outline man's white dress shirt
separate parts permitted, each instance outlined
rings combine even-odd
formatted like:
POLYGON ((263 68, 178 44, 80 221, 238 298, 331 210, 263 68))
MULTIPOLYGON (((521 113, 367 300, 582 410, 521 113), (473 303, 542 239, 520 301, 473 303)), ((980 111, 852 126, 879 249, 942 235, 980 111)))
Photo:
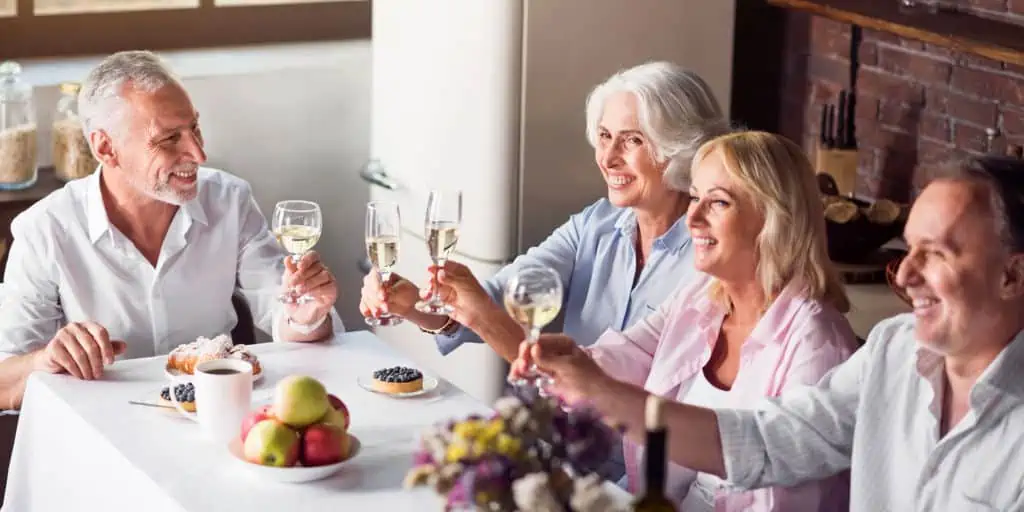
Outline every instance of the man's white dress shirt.
MULTIPOLYGON (((280 293, 285 253, 270 231, 246 181, 217 169, 200 168, 198 175, 198 196, 180 207, 172 221, 155 266, 149 263, 131 241, 109 222, 100 189, 101 170, 85 178, 72 181, 20 214, 11 225, 13 240, 4 277, 3 303, 0 307, 0 359, 42 348, 66 323, 91 320, 107 328, 111 339, 127 342, 126 359, 159 355, 201 336, 229 335, 237 320, 230 298, 239 289, 250 304, 256 326, 276 338, 276 325, 285 308, 275 300, 280 293)), ((341 320, 332 309, 335 330, 342 330, 341 320)))
POLYGON ((939 438, 944 387, 944 359, 915 342, 913 314, 905 314, 885 320, 872 330, 865 345, 843 364, 834 369, 817 386, 793 389, 776 399, 767 399, 755 410, 716 410, 729 480, 742 486, 786 485, 851 468, 851 512, 999 511, 1014 512, 1024 511, 1024 332, 1018 334, 981 375, 969 394, 970 411, 945 437, 939 438))

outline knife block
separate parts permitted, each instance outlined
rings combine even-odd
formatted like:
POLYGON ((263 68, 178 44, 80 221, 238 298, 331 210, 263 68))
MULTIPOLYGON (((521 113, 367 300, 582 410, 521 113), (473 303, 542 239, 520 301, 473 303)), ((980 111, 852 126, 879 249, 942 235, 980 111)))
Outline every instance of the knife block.
POLYGON ((850 196, 854 194, 857 179, 858 159, 858 151, 851 149, 832 149, 818 146, 816 152, 815 169, 817 173, 825 173, 831 176, 835 181, 840 195, 845 196, 850 196))

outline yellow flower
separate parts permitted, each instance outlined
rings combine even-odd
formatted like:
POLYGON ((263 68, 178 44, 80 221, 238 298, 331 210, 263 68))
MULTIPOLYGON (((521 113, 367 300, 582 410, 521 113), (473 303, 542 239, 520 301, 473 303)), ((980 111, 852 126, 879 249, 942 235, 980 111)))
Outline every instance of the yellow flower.
POLYGON ((502 434, 497 437, 496 444, 497 453, 511 457, 518 457, 521 447, 521 442, 520 440, 505 434, 502 434))
POLYGON ((472 420, 469 420, 456 424, 453 429, 453 433, 456 437, 460 437, 468 440, 469 439, 477 436, 483 427, 480 421, 472 420))
POLYGON ((460 460, 469 456, 469 447, 466 443, 458 441, 454 441, 449 446, 446 452, 445 460, 448 462, 455 462, 460 460))

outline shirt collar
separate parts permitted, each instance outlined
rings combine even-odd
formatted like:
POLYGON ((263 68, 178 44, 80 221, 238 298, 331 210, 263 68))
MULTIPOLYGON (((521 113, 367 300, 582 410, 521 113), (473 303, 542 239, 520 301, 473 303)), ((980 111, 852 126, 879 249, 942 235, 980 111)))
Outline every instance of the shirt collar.
MULTIPOLYGON (((1024 380, 1020 379, 1019 369, 1024 367, 1024 331, 1020 331, 1014 338, 999 354, 980 375, 975 386, 995 388, 1024 400, 1024 380)), ((916 352, 916 370, 921 377, 928 379, 935 377, 937 372, 944 368, 944 357, 919 343, 916 352)))
MULTIPOLYGON (((690 234, 685 221, 685 215, 683 215, 663 234, 654 240, 653 247, 677 251, 683 248, 691 239, 690 234)), ((629 239, 634 239, 637 229, 636 215, 631 208, 623 208, 615 224, 616 228, 621 235, 629 239)))
POLYGON ((1024 331, 1020 331, 998 355, 978 379, 978 383, 986 386, 990 386, 1024 400, 1024 379, 1021 378, 1020 369, 1024 367, 1024 331))
MULTIPOLYGON (((87 221, 90 240, 93 244, 102 237, 109 230, 111 225, 104 204, 101 189, 101 183, 102 163, 93 174, 88 176, 86 204, 87 221)), ((204 225, 208 225, 208 218, 197 193, 197 197, 184 203, 181 208, 187 215, 191 221, 199 222, 204 225)), ((198 187, 202 187, 202 169, 198 176, 198 187)))
MULTIPOLYGON (((778 334, 787 329, 806 302, 800 294, 800 286, 791 283, 774 299, 747 338, 747 342, 763 346, 771 344, 783 344, 787 338, 778 334)), ((687 307, 695 313, 696 324, 702 328, 712 327, 723 318, 727 311, 721 304, 711 298, 709 293, 711 282, 697 300, 687 307)))

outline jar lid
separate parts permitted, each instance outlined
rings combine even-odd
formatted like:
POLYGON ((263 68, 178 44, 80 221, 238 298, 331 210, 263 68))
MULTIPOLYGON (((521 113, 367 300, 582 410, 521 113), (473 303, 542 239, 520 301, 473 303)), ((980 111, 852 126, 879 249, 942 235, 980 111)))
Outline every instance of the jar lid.
POLYGON ((5 61, 0 64, 0 75, 18 75, 21 73, 22 69, 21 65, 15 61, 5 61))
POLYGON ((14 61, 5 61, 0 64, 0 102, 10 103, 15 102, 24 103, 30 101, 32 94, 32 90, 31 86, 20 79, 22 68, 20 64, 14 61))
POLYGON ((59 86, 60 91, 65 94, 73 95, 77 95, 81 88, 81 84, 78 82, 62 82, 59 86))

